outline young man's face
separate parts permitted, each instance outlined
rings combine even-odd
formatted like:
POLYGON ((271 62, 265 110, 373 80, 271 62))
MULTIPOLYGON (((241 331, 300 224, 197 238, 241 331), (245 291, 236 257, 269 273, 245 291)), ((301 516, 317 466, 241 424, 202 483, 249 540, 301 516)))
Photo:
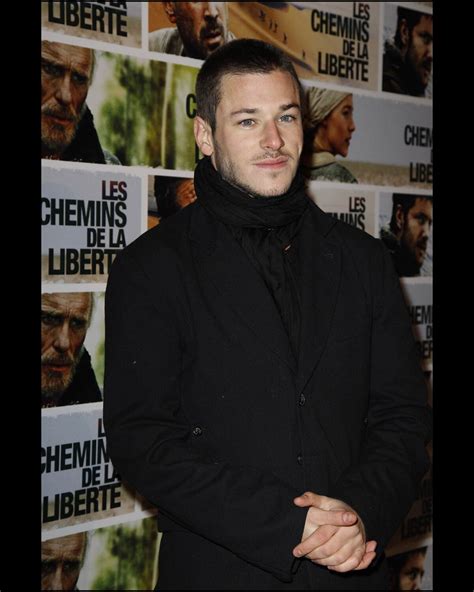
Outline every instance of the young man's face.
POLYGON ((426 88, 428 84, 431 72, 433 56, 432 52, 433 46, 433 21, 432 17, 423 15, 417 25, 412 29, 411 36, 407 52, 406 58, 422 88, 426 88))
POLYGON ((226 31, 226 13, 225 2, 172 2, 173 8, 174 18, 186 51, 187 56, 199 59, 205 59, 213 51, 225 43, 226 31))
POLYGON ((44 403, 58 399, 71 383, 79 361, 90 318, 91 308, 91 295, 87 293, 56 293, 54 294, 43 294, 42 299, 41 324, 41 370, 42 374, 41 378, 44 403))
POLYGON ((416 198, 415 203, 406 214, 399 212, 401 230, 400 239, 401 246, 405 252, 409 253, 417 267, 421 268, 425 258, 432 221, 432 203, 429 199, 416 198))
POLYGON ((78 579, 85 549, 85 533, 79 533, 43 542, 41 548, 42 561, 41 590, 53 590, 70 591, 74 590, 78 579))
POLYGON ((72 141, 83 113, 83 109, 89 88, 92 68, 92 53, 90 49, 43 41, 41 59, 42 63, 41 88, 41 128, 43 149, 52 156, 59 157, 72 141))
POLYGON ((197 143, 204 154, 210 156, 215 167, 228 182, 255 196, 274 196, 286 193, 296 173, 303 143, 303 136, 299 93, 296 83, 287 72, 277 70, 267 74, 225 75, 221 81, 221 99, 216 111, 216 128, 213 134, 208 125, 198 117, 195 126, 197 143), (208 130, 201 135, 198 129, 208 130))

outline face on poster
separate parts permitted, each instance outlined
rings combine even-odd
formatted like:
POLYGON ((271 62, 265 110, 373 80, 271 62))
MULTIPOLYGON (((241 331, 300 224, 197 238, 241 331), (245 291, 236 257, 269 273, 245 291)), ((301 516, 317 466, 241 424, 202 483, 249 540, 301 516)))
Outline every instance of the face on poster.
POLYGON ((381 193, 379 205, 379 227, 380 237, 390 252, 399 277, 432 277, 433 273, 433 195, 397 193, 381 193))
POLYGON ((389 590, 433 590, 432 563, 432 544, 427 544, 422 546, 410 546, 407 550, 391 555, 387 558, 388 563, 390 582, 389 590))
POLYGON ((149 228, 154 226, 164 219, 174 214, 180 210, 194 202, 197 198, 195 190, 193 177, 173 176, 160 176, 148 176, 148 224, 149 228))
POLYGON ((229 7, 229 28, 239 38, 255 38, 275 45, 287 53, 292 60, 299 76, 303 79, 324 81, 359 88, 377 90, 378 86, 379 43, 378 34, 380 15, 380 2, 314 2, 310 3, 288 2, 273 3, 255 2, 230 2, 229 7))
POLYGON ((433 48, 433 13, 423 12, 399 4, 385 3, 384 10, 385 19, 384 24, 383 69, 382 90, 387 92, 432 99, 433 48))
POLYGON ((305 86, 307 109, 305 120, 305 143, 302 159, 306 176, 312 180, 325 180, 373 185, 385 185, 431 189, 433 177, 432 150, 433 146, 432 111, 430 106, 405 103, 395 100, 383 100, 345 91, 336 91, 328 88, 305 86))
POLYGON ((193 125, 196 109, 194 89, 198 68, 106 52, 45 40, 42 44, 41 79, 41 127, 43 159, 75 161, 107 164, 138 165, 176 169, 193 170, 199 156, 194 142, 193 125))
POLYGON ((42 279, 45 284, 70 283, 103 283, 107 281, 109 269, 117 253, 141 234, 142 205, 141 188, 141 179, 136 176, 119 172, 115 173, 59 168, 43 165, 41 209, 42 221, 42 279))
POLYGON ((215 50, 234 38, 234 36, 229 29, 228 18, 228 8, 229 2, 148 2, 148 20, 149 26, 148 49, 152 51, 182 56, 195 59, 204 60, 215 50))
POLYGON ((58 1, 43 1, 42 6, 42 27, 48 31, 131 47, 141 47, 141 26, 142 2, 126 2, 112 1, 108 2, 58 1))
POLYGON ((102 395, 104 368, 104 292, 43 292, 41 299, 41 387, 43 408, 98 402, 102 400, 102 395))
POLYGON ((42 486, 42 531, 47 531, 104 518, 129 514, 135 510, 135 501, 133 493, 122 483, 107 454, 105 433, 103 427, 101 406, 94 405, 63 409, 60 413, 55 410, 42 411, 42 437, 41 460, 42 486))
POLYGON ((338 220, 342 221, 368 233, 375 237, 375 205, 376 197, 374 191, 360 190, 355 187, 354 190, 350 189, 322 186, 315 181, 311 181, 307 186, 308 194, 313 200, 322 210, 338 220))
POLYGON ((161 537, 157 531, 155 517, 150 517, 107 526, 44 539, 41 546, 41 562, 42 590, 152 590, 157 580, 157 556, 161 537))

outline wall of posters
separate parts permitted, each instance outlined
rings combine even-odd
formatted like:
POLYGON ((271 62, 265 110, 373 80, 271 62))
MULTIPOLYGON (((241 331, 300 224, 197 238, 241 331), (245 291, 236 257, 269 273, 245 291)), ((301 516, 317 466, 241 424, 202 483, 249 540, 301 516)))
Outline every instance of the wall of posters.
MULTIPOLYGON (((146 231, 196 200, 192 175, 200 154, 194 141, 193 122, 196 113, 195 80, 204 59, 217 48, 235 38, 249 37, 270 42, 287 52, 303 83, 308 109, 302 165, 310 198, 330 216, 381 239, 389 250, 401 282, 432 404, 433 362, 433 164, 432 160, 433 40, 432 2, 42 2, 41 97, 42 168, 41 220, 42 228, 41 264, 42 502, 42 588, 107 590, 154 589, 160 538, 156 530, 156 510, 120 477, 109 458, 102 421, 104 360, 104 295, 109 270, 117 253, 146 231), (343 116, 344 122, 331 149, 320 149, 321 121, 328 127, 343 116), (75 63, 68 101, 58 99, 58 83, 69 63, 75 63), (59 580, 57 549, 67 549, 70 555, 70 578, 59 580)), ((432 492, 430 471, 424 478, 416 501, 387 548, 394 589, 401 589, 404 568, 423 590, 432 586, 432 492)))

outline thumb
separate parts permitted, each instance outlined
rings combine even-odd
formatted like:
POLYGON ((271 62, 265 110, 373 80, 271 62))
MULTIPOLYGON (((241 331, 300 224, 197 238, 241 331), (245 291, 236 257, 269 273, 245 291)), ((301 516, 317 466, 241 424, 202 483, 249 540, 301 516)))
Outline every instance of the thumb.
POLYGON ((354 524, 358 521, 357 515, 353 512, 345 510, 333 509, 335 510, 322 510, 319 508, 313 506, 308 509, 307 519, 319 526, 323 525, 342 526, 350 526, 354 524))
POLYGON ((293 500, 295 504, 300 507, 307 507, 312 505, 320 507, 322 502, 322 496, 312 492, 305 492, 305 493, 297 497, 293 500))

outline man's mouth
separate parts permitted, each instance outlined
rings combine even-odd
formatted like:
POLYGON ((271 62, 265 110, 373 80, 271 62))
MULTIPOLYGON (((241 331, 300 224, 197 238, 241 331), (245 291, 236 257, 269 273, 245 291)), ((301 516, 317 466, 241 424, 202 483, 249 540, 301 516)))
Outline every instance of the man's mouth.
POLYGON ((74 122, 75 118, 69 115, 59 114, 52 112, 45 112, 44 115, 45 115, 50 119, 57 125, 66 126, 70 125, 74 122))
POLYGON ((72 364, 70 363, 48 363, 44 365, 48 368, 49 371, 55 372, 64 373, 68 372, 71 368, 72 364))
POLYGON ((288 157, 283 156, 276 158, 269 158, 256 162, 255 165, 261 169, 267 170, 270 169, 270 170, 284 168, 288 161, 288 157))
POLYGON ((432 65, 431 61, 427 62, 425 62, 422 64, 422 68, 429 74, 431 73, 432 65))
POLYGON ((421 254, 425 254, 427 250, 427 245, 425 244, 421 245, 418 245, 418 250, 419 250, 421 254))
POLYGON ((217 46, 223 44, 223 30, 219 27, 211 30, 207 30, 202 33, 201 37, 205 44, 211 47, 217 46))

